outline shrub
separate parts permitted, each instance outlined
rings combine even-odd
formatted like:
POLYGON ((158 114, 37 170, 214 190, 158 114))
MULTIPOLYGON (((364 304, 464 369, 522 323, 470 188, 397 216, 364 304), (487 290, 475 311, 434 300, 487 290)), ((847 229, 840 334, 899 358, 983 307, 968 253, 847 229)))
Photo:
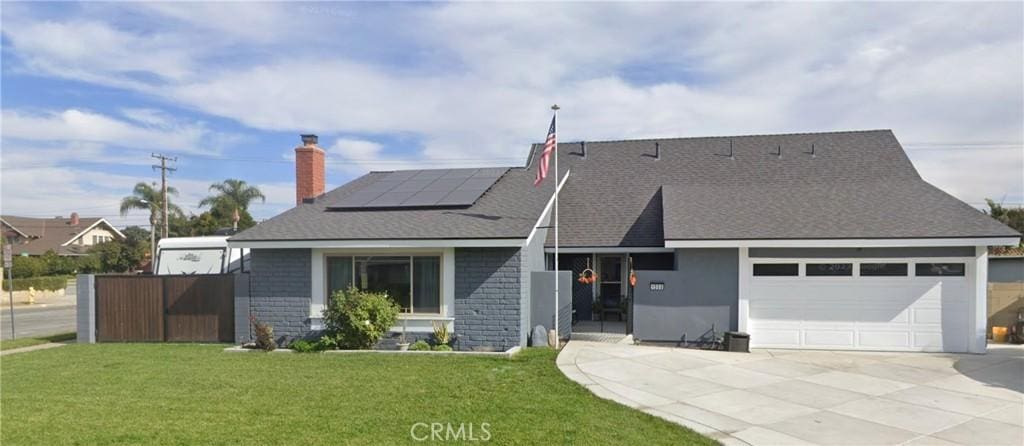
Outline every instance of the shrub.
POLYGON ((253 324, 256 335, 256 347, 260 349, 268 352, 276 349, 276 344, 273 338, 273 328, 268 324, 259 321, 252 315, 250 315, 250 322, 253 324))
POLYGON ((452 349, 449 345, 445 344, 441 344, 434 347, 434 351, 452 351, 452 349))
POLYGON ((326 350, 331 350, 339 348, 334 337, 326 335, 323 335, 316 343, 317 350, 321 351, 326 350))
POLYGON ((11 273, 14 278, 23 278, 43 276, 47 273, 45 261, 38 257, 22 256, 17 256, 12 259, 12 264, 11 273))
POLYGON ((443 321, 432 321, 433 334, 433 338, 436 344, 441 345, 449 345, 451 341, 451 334, 448 328, 448 324, 443 321))
POLYGON ((389 331, 396 321, 400 308, 384 293, 367 292, 351 287, 346 290, 335 292, 332 296, 330 303, 324 311, 324 322, 326 335, 334 339, 340 349, 371 349, 389 331))
POLYGON ((88 255, 77 258, 74 263, 77 269, 77 273, 84 274, 91 274, 99 272, 102 270, 102 263, 100 258, 95 255, 88 255))
POLYGON ((418 340, 409 347, 409 351, 430 351, 431 349, 430 344, 423 340, 418 340))
POLYGON ((318 351, 318 343, 309 341, 304 339, 299 339, 292 342, 289 346, 290 349, 296 352, 301 353, 307 353, 314 352, 318 351))
POLYGON ((7 291, 11 290, 12 286, 14 291, 23 291, 27 290, 31 287, 39 291, 51 291, 65 289, 70 276, 41 276, 39 277, 17 278, 11 281, 4 279, 3 284, 3 290, 7 291))

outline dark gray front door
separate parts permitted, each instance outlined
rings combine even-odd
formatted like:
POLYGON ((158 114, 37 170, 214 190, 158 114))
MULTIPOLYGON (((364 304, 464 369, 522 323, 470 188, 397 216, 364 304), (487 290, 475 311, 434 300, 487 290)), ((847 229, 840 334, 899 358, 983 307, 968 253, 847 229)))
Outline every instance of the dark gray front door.
POLYGON ((572 295, 573 297, 572 302, 576 315, 577 320, 592 320, 592 300, 593 298, 592 285, 580 283, 576 280, 579 276, 587 267, 587 260, 591 258, 589 254, 573 254, 560 256, 560 268, 564 270, 572 269, 572 295))

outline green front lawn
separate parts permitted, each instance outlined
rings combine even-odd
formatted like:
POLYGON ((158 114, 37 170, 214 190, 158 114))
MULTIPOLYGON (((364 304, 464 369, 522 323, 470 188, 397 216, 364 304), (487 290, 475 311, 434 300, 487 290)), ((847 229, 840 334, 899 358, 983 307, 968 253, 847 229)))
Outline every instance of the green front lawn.
POLYGON ((49 336, 33 338, 21 338, 10 340, 6 340, 0 341, 0 351, 5 350, 30 346, 54 342, 62 342, 76 339, 76 333, 71 332, 69 333, 63 333, 49 336))
MULTIPOLYGON (((278 354, 222 352, 223 346, 156 344, 76 345, 4 357, 0 365, 1 444, 107 444, 112 443, 185 444, 377 444, 416 443, 410 436, 416 423, 451 423, 454 433, 461 425, 480 439, 486 422, 491 444, 715 444, 712 440, 668 422, 596 397, 559 373, 550 349, 527 350, 513 359, 457 356, 359 354, 278 354)), ((419 426, 417 436, 429 435, 429 427, 419 426)))

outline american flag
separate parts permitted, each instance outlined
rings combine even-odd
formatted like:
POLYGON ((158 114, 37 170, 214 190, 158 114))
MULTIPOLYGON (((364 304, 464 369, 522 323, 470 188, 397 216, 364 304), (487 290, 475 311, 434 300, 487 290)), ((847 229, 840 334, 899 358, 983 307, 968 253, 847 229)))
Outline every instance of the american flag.
POLYGON ((543 180, 547 177, 549 168, 548 166, 550 158, 552 155, 557 145, 556 136, 556 117, 553 116, 547 136, 543 151, 540 156, 537 173, 534 183, 534 186, 539 186, 543 180))

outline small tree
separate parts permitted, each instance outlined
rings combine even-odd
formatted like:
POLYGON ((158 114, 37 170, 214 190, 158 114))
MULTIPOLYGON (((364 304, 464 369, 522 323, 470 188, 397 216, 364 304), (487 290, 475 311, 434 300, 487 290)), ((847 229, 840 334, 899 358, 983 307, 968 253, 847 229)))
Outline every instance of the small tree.
POLYGON ((101 265, 101 270, 105 272, 128 272, 133 270, 143 262, 147 250, 145 246, 141 244, 134 244, 127 241, 114 240, 95 245, 89 250, 90 254, 97 257, 101 265))
POLYGON ((22 278, 42 276, 47 273, 47 269, 45 261, 38 257, 22 256, 17 256, 12 259, 11 275, 15 278, 22 278))
POLYGON ((338 347, 346 349, 371 349, 391 328, 397 320, 400 309, 386 294, 364 291, 351 286, 349 289, 335 292, 324 312, 325 337, 331 338, 338 347))

